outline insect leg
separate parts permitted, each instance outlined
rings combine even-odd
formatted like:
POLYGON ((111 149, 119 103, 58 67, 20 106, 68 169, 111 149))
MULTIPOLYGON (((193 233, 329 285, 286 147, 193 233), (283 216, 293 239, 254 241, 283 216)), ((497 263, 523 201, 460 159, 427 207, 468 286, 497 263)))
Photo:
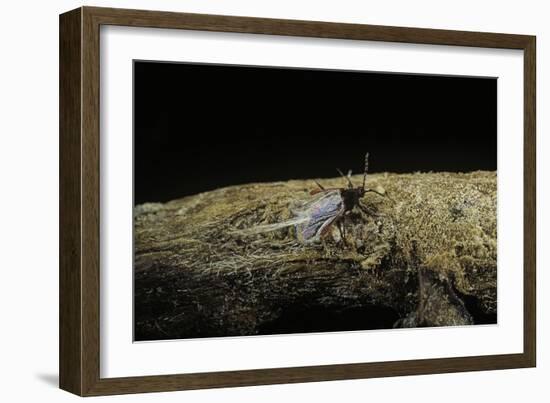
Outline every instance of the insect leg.
POLYGON ((344 246, 347 246, 347 242, 345 236, 345 229, 342 220, 339 220, 337 223, 337 227, 338 227, 341 239, 344 246))
POLYGON ((385 195, 373 189, 367 189, 366 188, 365 193, 370 192, 372 192, 379 195, 379 196, 386 197, 385 195))
POLYGON ((369 208, 360 202, 356 204, 362 212, 363 211, 366 214, 372 216, 380 216, 380 214, 373 210, 369 208))
POLYGON ((338 167, 337 169, 338 173, 346 180, 347 180, 348 184, 348 188, 351 189, 353 188, 353 183, 351 181, 350 177, 343 174, 343 173, 338 167))
POLYGON ((365 190, 367 174, 368 172, 368 163, 369 153, 367 152, 365 156, 364 176, 363 177, 362 189, 365 190))
POLYGON ((344 239, 346 239, 346 220, 347 216, 345 213, 342 217, 342 226, 344 235, 344 239))
POLYGON ((315 180, 314 181, 319 188, 323 191, 326 189, 319 183, 315 180))
POLYGON ((386 194, 381 193, 373 189, 367 189, 366 188, 365 193, 370 192, 372 192, 382 197, 388 198, 388 199, 394 203, 396 202, 390 197, 386 194))
POLYGON ((324 227, 321 231, 319 235, 319 238, 322 239, 327 235, 332 227, 332 226, 334 222, 332 222, 324 227))

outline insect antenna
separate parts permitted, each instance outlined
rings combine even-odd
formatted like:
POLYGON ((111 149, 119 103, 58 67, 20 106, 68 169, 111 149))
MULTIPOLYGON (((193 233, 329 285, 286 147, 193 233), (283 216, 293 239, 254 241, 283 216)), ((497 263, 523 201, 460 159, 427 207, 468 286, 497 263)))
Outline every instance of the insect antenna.
POLYGON ((369 153, 367 152, 365 156, 365 160, 364 173, 363 180, 362 189, 365 190, 367 173, 368 171, 368 163, 369 153))
POLYGON ((342 171, 338 168, 337 169, 338 173, 345 179, 347 180, 348 184, 350 189, 353 188, 353 184, 350 179, 349 176, 344 175, 342 171))

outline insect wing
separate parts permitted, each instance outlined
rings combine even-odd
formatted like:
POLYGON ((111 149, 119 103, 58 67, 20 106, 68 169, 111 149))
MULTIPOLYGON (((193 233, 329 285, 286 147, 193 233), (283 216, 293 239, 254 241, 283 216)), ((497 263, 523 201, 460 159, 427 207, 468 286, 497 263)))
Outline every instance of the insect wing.
POLYGON ((344 204, 339 190, 332 190, 321 193, 319 197, 306 204, 298 214, 308 219, 304 222, 296 225, 299 239, 305 242, 315 242, 319 240, 322 232, 344 211, 344 204))

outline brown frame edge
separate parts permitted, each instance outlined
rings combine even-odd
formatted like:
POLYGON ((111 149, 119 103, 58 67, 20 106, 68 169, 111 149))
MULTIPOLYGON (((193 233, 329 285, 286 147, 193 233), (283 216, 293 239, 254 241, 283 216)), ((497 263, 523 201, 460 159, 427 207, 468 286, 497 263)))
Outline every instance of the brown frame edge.
POLYGON ((87 7, 82 7, 60 15, 60 270, 59 278, 60 320, 60 388, 82 396, 164 391, 351 379, 534 367, 536 363, 536 237, 536 159, 535 127, 536 117, 536 41, 535 36, 321 22, 210 15, 87 7), (118 378, 100 378, 99 313, 99 51, 99 25, 116 25, 330 38, 517 49, 524 50, 524 341, 524 353, 516 354, 317 366, 118 378))

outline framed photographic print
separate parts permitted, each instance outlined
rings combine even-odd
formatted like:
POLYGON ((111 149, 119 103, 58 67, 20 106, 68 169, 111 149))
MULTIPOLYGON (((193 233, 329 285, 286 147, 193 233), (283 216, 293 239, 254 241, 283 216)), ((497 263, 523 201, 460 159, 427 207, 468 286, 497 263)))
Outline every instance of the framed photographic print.
POLYGON ((83 7, 60 16, 60 387, 81 396, 531 367, 535 365, 535 36, 83 7))

